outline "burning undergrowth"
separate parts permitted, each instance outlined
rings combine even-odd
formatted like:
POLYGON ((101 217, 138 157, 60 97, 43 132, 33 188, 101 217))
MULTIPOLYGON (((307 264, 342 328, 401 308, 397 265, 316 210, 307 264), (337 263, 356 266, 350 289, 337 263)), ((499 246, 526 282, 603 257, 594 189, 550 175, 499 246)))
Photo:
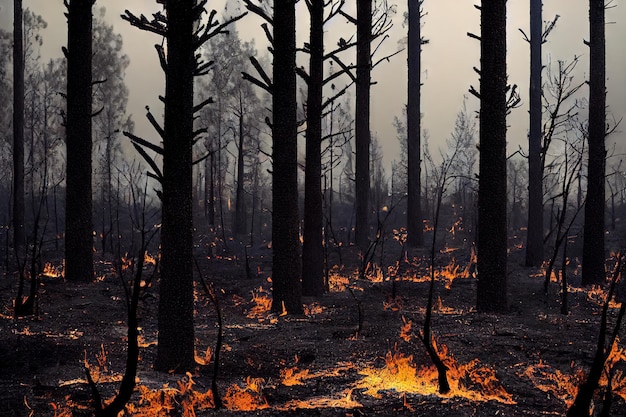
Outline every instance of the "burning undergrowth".
MULTIPOLYGON (((380 367, 370 365, 358 371, 362 378, 355 383, 355 388, 364 390, 364 393, 376 398, 381 398, 381 393, 385 391, 394 391, 400 394, 438 395, 446 398, 455 397, 467 399, 476 402, 497 401, 504 404, 515 404, 512 395, 508 393, 498 380, 494 369, 482 364, 477 358, 465 364, 459 363, 449 352, 447 345, 435 346, 447 367, 451 391, 445 394, 439 394, 438 374, 434 365, 427 363, 417 364, 413 356, 402 353, 396 344, 393 349, 387 352, 384 358, 384 365, 380 367)), ((406 335, 406 330, 403 326, 401 337, 406 335)))
MULTIPOLYGON (((383 415, 413 412, 419 415, 453 415, 461 417, 483 415, 537 415, 546 410, 563 413, 574 397, 582 371, 587 371, 596 333, 593 311, 597 311, 596 292, 581 290, 580 302, 567 317, 545 310, 549 302, 533 293, 537 279, 529 279, 527 270, 512 272, 515 314, 497 316, 481 315, 473 309, 474 282, 467 249, 447 248, 440 256, 438 290, 433 306, 433 332, 439 343, 436 348, 448 369, 451 391, 439 395, 437 373, 411 327, 423 321, 425 281, 411 278, 419 275, 419 254, 398 269, 396 277, 388 273, 382 282, 378 271, 360 281, 350 268, 334 268, 329 277, 330 292, 316 300, 306 298, 305 315, 294 317, 271 313, 271 283, 265 278, 242 279, 222 278, 219 272, 213 273, 224 310, 224 342, 218 386, 224 409, 218 415, 383 415), (359 318, 364 322, 358 337, 353 337, 359 318), (395 298, 391 278, 398 280, 395 298), (560 320, 537 320, 540 315, 560 320)), ((15 364, 15 368, 3 374, 18 375, 21 390, 14 408, 37 414, 63 417, 85 415, 91 407, 82 365, 86 346, 94 376, 102 389, 104 399, 111 398, 122 374, 125 341, 120 332, 124 304, 113 300, 124 296, 114 280, 105 279, 69 292, 62 279, 50 279, 43 288, 41 321, 0 319, 11 349, 44 340, 52 350, 58 345, 72 346, 71 364, 50 363, 38 369, 43 387, 31 388, 31 363, 0 344, 0 362, 15 364)), ((197 308, 197 369, 186 375, 165 375, 152 371, 157 344, 155 318, 156 302, 149 296, 144 303, 137 387, 127 408, 128 416, 198 416, 215 414, 211 369, 216 330, 214 312, 209 308, 197 308)), ((603 377, 602 388, 610 384, 616 396, 618 414, 625 401, 624 354, 615 354, 613 372, 603 377)), ((41 351, 41 357, 54 358, 55 354, 41 351)), ((235 262, 223 259, 224 270, 235 262)))

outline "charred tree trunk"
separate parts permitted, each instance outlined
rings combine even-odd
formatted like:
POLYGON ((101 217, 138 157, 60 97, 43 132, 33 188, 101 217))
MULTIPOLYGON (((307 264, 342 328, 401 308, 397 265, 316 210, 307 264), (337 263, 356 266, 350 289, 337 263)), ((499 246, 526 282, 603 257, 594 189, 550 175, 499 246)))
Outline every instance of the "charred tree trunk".
POLYGON ((423 232, 421 202, 421 109, 420 105, 421 83, 421 8, 422 0, 408 0, 408 90, 407 113, 407 145, 408 173, 407 178, 408 182, 407 209, 407 242, 409 246, 423 246, 423 232))
POLYGON ((356 174, 355 195, 356 214, 355 221, 355 243, 362 252, 368 248, 369 226, 370 166, 369 162, 370 142, 370 98, 371 76, 371 56, 372 4, 371 0, 357 1, 357 50, 355 128, 356 158, 355 176, 356 174))
POLYGON ((273 32, 274 36, 274 49, 272 110, 273 114, 272 137, 273 144, 272 193, 272 236, 273 258, 272 311, 279 312, 284 309, 291 314, 301 314, 303 310, 301 301, 302 287, 300 280, 300 258, 297 165, 297 119, 295 59, 295 0, 275 0, 274 5, 273 32))
POLYGON ((541 55, 542 47, 542 0, 530 0, 530 113, 529 154, 528 158, 529 180, 528 190, 529 200, 526 252, 525 266, 540 266, 543 260, 543 176, 541 164, 542 118, 542 59, 541 55))
POLYGON ((480 133, 478 235, 477 249, 478 267, 477 309, 483 312, 501 312, 507 310, 507 230, 506 215, 507 209, 506 178, 506 96, 507 86, 506 63, 506 0, 490 0, 481 2, 481 58, 480 81, 480 133))
POLYGON ((324 0, 312 0, 309 9, 311 18, 310 31, 310 65, 308 83, 306 144, 304 216, 304 239, 302 257, 302 273, 303 295, 318 296, 324 293, 324 267, 322 238, 323 218, 323 204, 321 186, 322 167, 321 162, 322 120, 323 53, 324 49, 323 34, 324 0))
POLYGON ((590 35, 589 47, 590 53, 588 146, 589 150, 588 175, 585 211, 582 275, 583 286, 605 282, 605 254, 604 250, 605 216, 605 176, 606 96, 605 11, 604 0, 590 0, 589 5, 590 35))
POLYGON ((161 251, 161 275, 158 320, 158 347, 155 370, 183 372, 193 369, 195 362, 194 355, 192 233, 192 153, 193 131, 193 73, 195 68, 193 27, 195 20, 193 10, 196 0, 170 0, 165 3, 167 18, 167 56, 163 156, 161 251))
POLYGON ((24 189, 24 63, 23 40, 23 21, 22 0, 14 0, 14 24, 13 39, 14 43, 13 52, 13 234, 13 242, 16 249, 25 245, 25 229, 24 220, 25 212, 24 189))
POLYGON ((94 276, 93 264, 92 207, 92 120, 92 7, 96 0, 71 0, 67 3, 68 13, 67 84, 67 109, 66 138, 67 152, 66 175, 65 267, 65 279, 72 281, 91 281, 94 276))
POLYGON ((243 104, 243 98, 239 96, 241 113, 238 115, 239 129, 239 135, 237 161, 237 181, 236 194, 234 232, 239 235, 245 235, 247 232, 247 221, 245 201, 244 178, 244 142, 245 136, 244 127, 243 104))
POLYGON ((161 66, 164 71, 166 80, 164 126, 160 126, 148 110, 147 117, 164 142, 162 148, 124 131, 156 173, 151 175, 161 181, 162 189, 161 196, 162 206, 161 233, 160 294, 158 316, 158 349, 154 369, 161 371, 185 372, 195 368, 194 332, 193 253, 192 226, 193 186, 192 147, 200 131, 193 132, 194 114, 212 100, 206 100, 195 106, 193 102, 194 76, 206 74, 212 63, 197 62, 195 52, 200 46, 213 36, 224 32, 225 27, 242 16, 218 24, 213 20, 215 13, 211 13, 207 25, 202 27, 197 26, 200 16, 205 12, 204 3, 196 0, 164 0, 165 14, 155 13, 151 22, 145 16, 137 17, 128 11, 121 17, 140 29, 161 35, 167 39, 167 51, 160 45, 156 46, 161 66), (162 173, 156 164, 139 145, 152 149, 163 156, 162 173))

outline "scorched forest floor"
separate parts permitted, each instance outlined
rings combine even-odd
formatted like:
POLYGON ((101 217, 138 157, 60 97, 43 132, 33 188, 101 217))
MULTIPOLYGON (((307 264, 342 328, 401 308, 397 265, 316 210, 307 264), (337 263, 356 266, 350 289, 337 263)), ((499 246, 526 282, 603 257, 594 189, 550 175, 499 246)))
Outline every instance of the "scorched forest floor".
MULTIPOLYGON (((213 367, 205 352, 214 348, 217 333, 216 310, 197 284, 196 323, 198 368, 190 375, 162 374, 151 369, 156 353, 157 280, 144 290, 140 304, 140 357, 137 388, 131 401, 137 415, 186 415, 192 407, 196 415, 323 416, 412 415, 421 416, 521 416, 564 415, 576 384, 591 363, 597 339, 602 294, 577 290, 575 261, 570 267, 572 287, 569 315, 561 315, 558 284, 552 281, 548 295, 543 294, 543 276, 540 269, 523 267, 523 249, 515 248, 522 240, 512 241, 509 259, 509 313, 501 315, 476 313, 475 307, 476 279, 469 273, 471 252, 468 243, 451 241, 437 254, 437 269, 447 268, 454 279, 448 289, 438 274, 432 329, 440 352, 446 349, 449 366, 475 371, 455 377, 470 395, 435 395, 426 375, 431 363, 418 336, 422 328, 429 281, 414 279, 428 275, 428 250, 410 250, 407 264, 400 266, 393 285, 388 274, 369 274, 366 280, 357 280, 358 257, 353 248, 343 248, 344 267, 331 272, 331 292, 318 299, 305 298, 306 315, 280 317, 267 312, 271 271, 271 250, 265 245, 247 250, 252 278, 247 277, 244 253, 209 258, 198 249, 199 265, 206 280, 214 283, 223 316, 224 344, 221 353, 218 383, 221 395, 230 395, 229 407, 216 411, 197 404, 190 408, 191 392, 206 393, 211 384, 213 367), (424 390, 415 389, 414 380, 393 389, 376 387, 376 379, 391 379, 405 371, 409 365, 408 379, 419 380, 424 390), (174 397, 174 405, 164 406, 166 394, 174 397), (248 405, 236 403, 244 393, 248 396, 248 405)), ((98 385, 105 399, 114 396, 124 370, 126 346, 126 310, 122 283, 112 268, 112 257, 97 255, 99 278, 92 283, 74 284, 53 276, 42 276, 38 318, 12 319, 12 305, 17 283, 13 273, 0 277, 0 416, 82 416, 91 414, 91 393, 85 381, 84 362, 99 376, 98 385)), ((399 259, 400 245, 390 239, 385 246, 387 267, 399 259)), ((626 404, 618 395, 612 407, 612 416, 626 416, 626 404)), ((143 277, 150 278, 152 265, 148 265, 143 277)), ((624 370, 623 360, 615 369, 624 370)), ((337 262, 335 251, 330 259, 337 262)))

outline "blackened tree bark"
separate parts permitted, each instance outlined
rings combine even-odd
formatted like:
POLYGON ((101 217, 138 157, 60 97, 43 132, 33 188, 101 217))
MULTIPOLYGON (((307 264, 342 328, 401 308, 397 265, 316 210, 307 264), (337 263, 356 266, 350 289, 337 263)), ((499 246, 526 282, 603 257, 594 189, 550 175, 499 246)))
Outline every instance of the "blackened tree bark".
POLYGON ((25 244, 24 216, 25 212, 24 191, 24 63, 23 40, 23 19, 22 0, 14 0, 13 63, 13 219, 14 247, 17 248, 25 244))
POLYGON ((295 0, 275 0, 274 5, 273 28, 274 42, 272 104, 273 119, 272 130, 273 147, 272 190, 272 245, 273 249, 272 304, 272 311, 279 312, 284 309, 290 314, 301 314, 303 310, 301 299, 302 292, 300 260, 297 165, 297 116, 295 58, 296 53, 295 40, 295 0))
POLYGON ((604 251, 605 213, 605 174, 606 98, 605 9, 604 0, 589 0, 590 39, 588 43, 590 51, 588 148, 589 152, 587 190, 585 208, 582 279, 583 285, 605 282, 605 255, 604 251))
POLYGON ((234 230, 237 235, 245 235, 247 232, 247 221, 245 201, 244 178, 244 142, 246 136, 244 126, 244 99, 241 90, 239 93, 239 111, 235 113, 238 119, 238 142, 237 165, 236 201, 235 206, 234 230))
POLYGON ((424 0, 408 0, 408 89, 407 112, 407 217, 407 243, 413 247, 423 245, 423 232, 421 202, 421 140, 420 136, 421 128, 421 47, 422 43, 421 32, 421 6, 424 0))
POLYGON ((541 159, 542 141, 542 61, 541 53, 542 49, 542 0, 530 0, 530 89, 529 93, 530 99, 529 105, 530 123, 528 161, 529 167, 529 184, 528 188, 529 202, 527 232, 526 255, 525 262, 526 266, 540 266, 543 260, 543 172, 541 159))
POLYGON ((371 138, 370 133, 370 109, 371 63, 372 13, 372 2, 368 0, 357 1, 357 50, 355 126, 355 143, 356 159, 355 174, 356 178, 355 191, 356 196, 355 201, 356 206, 355 227, 355 244, 363 251, 367 250, 369 237, 369 196, 370 192, 369 155, 371 138))
POLYGON ((92 84, 92 7, 96 0, 70 0, 66 2, 68 22, 68 46, 66 51, 67 65, 67 103, 66 140, 67 152, 66 175, 65 258, 65 279, 72 281, 90 281, 94 278, 93 262, 92 209, 92 84))
POLYGON ((158 319, 158 349, 154 369, 161 371, 185 372, 194 368, 194 323, 192 213, 192 147, 198 133, 193 128, 194 114, 212 101, 208 99, 194 106, 193 82, 194 76, 204 75, 213 64, 197 62, 195 51, 214 35, 228 32, 223 28, 239 18, 233 18, 219 25, 214 19, 215 13, 209 14, 209 21, 203 26, 196 26, 204 10, 204 3, 193 0, 164 0, 165 14, 155 13, 153 21, 148 21, 144 16, 138 17, 128 11, 121 17, 141 29, 166 37, 167 51, 160 45, 156 46, 162 68, 166 75, 164 127, 160 127, 149 111, 148 118, 163 140, 163 149, 125 132, 134 141, 163 155, 163 166, 162 175, 153 160, 147 159, 162 184, 161 260, 160 269, 161 274, 158 319))
POLYGON ((507 235, 506 212, 507 206, 506 183, 506 123, 507 103, 506 96, 507 86, 506 63, 506 0, 484 0, 481 5, 481 38, 480 103, 479 140, 480 144, 478 197, 479 201, 478 217, 477 262, 478 270, 477 307, 480 312, 501 312, 507 310, 507 235))
POLYGON ((323 205, 321 189, 321 153, 322 131, 323 59, 324 46, 323 37, 324 11, 324 0, 312 0, 309 7, 310 17, 310 37, 309 44, 310 54, 307 99, 306 161, 305 174, 304 221, 302 263, 302 272, 303 294, 310 296, 318 296, 323 293, 324 287, 322 234, 323 212, 323 205))
POLYGON ((196 18, 194 11, 196 0, 167 0, 165 4, 167 19, 167 59, 164 124, 165 138, 163 145, 163 177, 161 243, 161 274, 158 318, 159 328, 158 347, 155 369, 162 371, 174 370, 180 373, 192 369, 195 364, 194 353, 192 232, 192 155, 193 127, 193 75, 196 66, 193 29, 196 18))

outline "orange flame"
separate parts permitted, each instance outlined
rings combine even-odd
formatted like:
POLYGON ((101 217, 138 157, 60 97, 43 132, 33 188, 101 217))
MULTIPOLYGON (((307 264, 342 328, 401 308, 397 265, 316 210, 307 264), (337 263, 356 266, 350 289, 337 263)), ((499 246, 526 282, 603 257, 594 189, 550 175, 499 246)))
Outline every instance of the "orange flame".
POLYGON ((270 311, 271 307, 272 300, 269 292, 262 287, 259 287, 257 290, 252 291, 252 299, 251 301, 256 304, 252 308, 247 314, 247 318, 256 318, 262 320, 267 314, 270 311))
MULTIPOLYGON (((356 388, 365 389, 365 394, 377 398, 381 397, 380 391, 392 390, 402 393, 415 393, 425 395, 438 395, 438 376, 436 368, 432 365, 417 367, 413 360, 413 355, 406 356, 395 348, 393 352, 389 351, 385 357, 385 368, 367 368, 358 372, 365 377, 356 383, 356 388)), ((445 397, 460 397, 479 402, 494 400, 506 404, 515 404, 511 396, 501 385, 495 375, 495 371, 491 368, 480 364, 479 360, 474 360, 462 365, 449 355, 447 347, 443 345, 439 347, 435 346, 448 368, 448 374, 451 390, 445 397)))
POLYGON ((585 376, 583 371, 579 368, 574 368, 572 363, 572 370, 571 374, 567 374, 558 369, 552 367, 540 360, 538 364, 529 366, 520 374, 530 379, 537 389, 550 394, 564 402, 568 408, 572 405, 577 394, 579 385, 585 376))
POLYGON ((251 411, 269 408, 269 405, 265 397, 262 392, 262 386, 265 381, 261 378, 253 378, 248 376, 245 382, 245 386, 241 387, 238 385, 231 385, 227 390, 223 398, 224 404, 229 410, 236 411, 251 411))

